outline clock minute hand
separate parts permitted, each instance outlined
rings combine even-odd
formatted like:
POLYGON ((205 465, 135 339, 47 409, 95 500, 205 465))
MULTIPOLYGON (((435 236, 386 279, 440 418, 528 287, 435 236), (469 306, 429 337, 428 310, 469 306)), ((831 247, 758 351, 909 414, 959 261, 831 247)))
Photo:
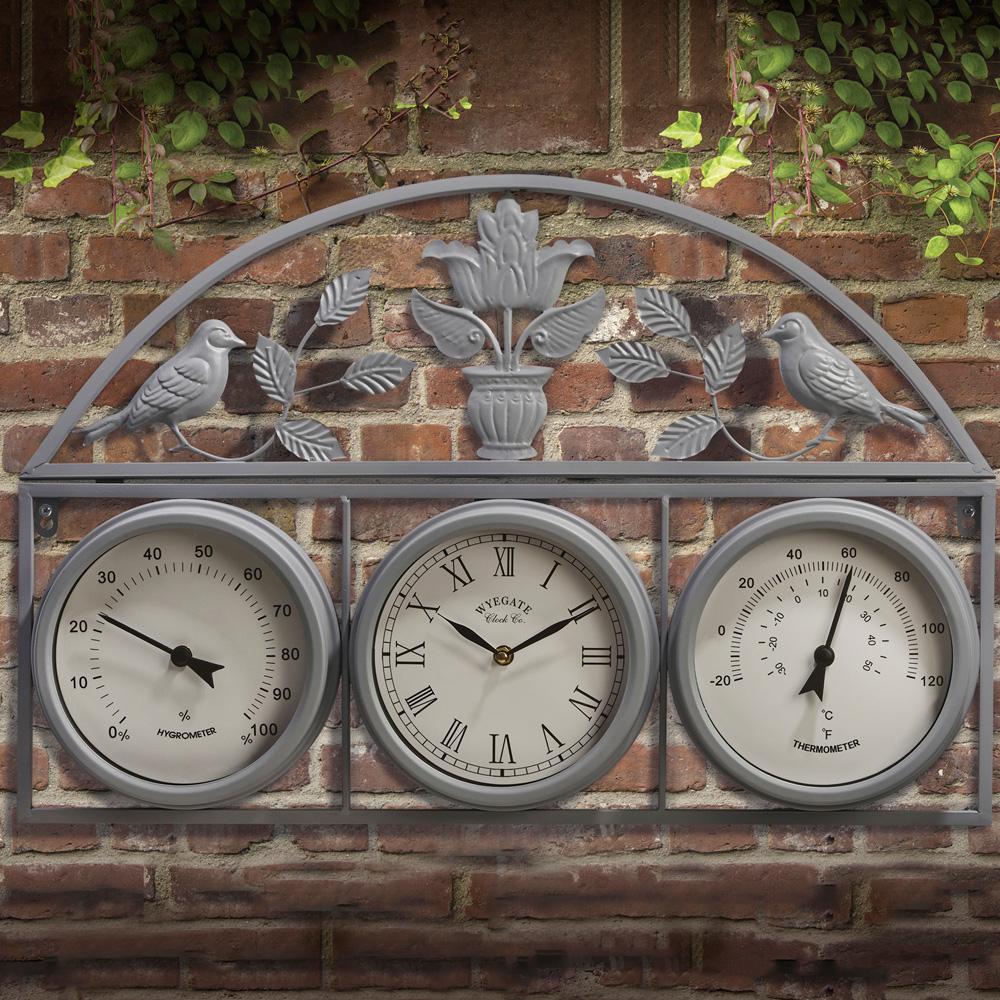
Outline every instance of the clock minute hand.
POLYGON ((576 615, 572 614, 568 617, 552 624, 511 649, 511 653, 513 654, 549 636, 558 632, 572 623, 577 622, 592 612, 597 610, 597 606, 595 605, 576 615))
POLYGON ((495 647, 473 630, 464 624, 451 620, 444 616, 439 614, 439 616, 455 629, 461 636, 487 650, 492 654, 496 652, 495 647))

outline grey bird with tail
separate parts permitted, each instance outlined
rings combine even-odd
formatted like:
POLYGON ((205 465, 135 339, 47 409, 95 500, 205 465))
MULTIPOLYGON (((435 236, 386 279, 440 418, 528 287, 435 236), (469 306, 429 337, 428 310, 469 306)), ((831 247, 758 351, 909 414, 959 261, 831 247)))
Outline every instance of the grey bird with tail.
POLYGON ((206 320, 200 324, 186 345, 150 375, 125 407, 80 429, 86 444, 101 439, 118 429, 134 432, 154 424, 164 424, 176 432, 178 423, 203 415, 220 400, 228 380, 230 351, 249 346, 235 334, 227 324, 219 320, 206 320))
POLYGON ((779 366, 783 382, 791 395, 805 407, 828 418, 822 434, 840 417, 853 417, 869 424, 884 423, 887 416, 922 434, 933 417, 888 401, 854 362, 826 340, 809 317, 802 313, 796 312, 783 315, 763 336, 778 343, 780 355, 779 366))

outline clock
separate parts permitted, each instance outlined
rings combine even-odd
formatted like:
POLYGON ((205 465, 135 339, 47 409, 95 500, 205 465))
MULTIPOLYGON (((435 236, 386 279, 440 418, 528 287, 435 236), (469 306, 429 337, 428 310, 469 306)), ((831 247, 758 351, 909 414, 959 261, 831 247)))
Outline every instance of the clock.
POLYGON ((668 672, 677 707, 687 728, 708 757, 743 786, 785 803, 816 810, 876 799, 920 775, 948 748, 969 706, 977 679, 978 648, 976 619, 967 590, 952 563, 929 537, 901 517, 871 505, 843 499, 794 501, 752 517, 723 537, 700 562, 676 606, 668 643, 668 672))
POLYGON ((424 787, 471 806, 499 809, 536 806, 581 790, 607 771, 632 743, 648 711, 659 662, 655 619, 645 589, 630 561, 603 533, 571 513, 535 501, 499 500, 476 502, 436 516, 412 532, 383 559, 360 599, 351 631, 352 682, 367 728, 392 759, 424 787))
POLYGON ((339 678, 337 621, 327 590, 308 555, 272 523, 239 508, 209 501, 170 500, 151 503, 113 518, 82 540, 59 568, 39 608, 33 638, 33 677, 42 707, 54 733, 80 765, 107 786, 146 803, 174 808, 218 805, 260 790, 286 771, 311 742, 327 717, 339 678))

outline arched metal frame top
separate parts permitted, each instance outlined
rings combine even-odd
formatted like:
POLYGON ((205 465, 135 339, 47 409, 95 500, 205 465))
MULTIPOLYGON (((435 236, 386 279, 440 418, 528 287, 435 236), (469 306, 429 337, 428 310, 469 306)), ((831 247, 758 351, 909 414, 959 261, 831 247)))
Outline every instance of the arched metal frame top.
MULTIPOLYGON (((224 278, 262 256, 297 239, 359 216, 412 203, 458 194, 485 194, 503 191, 527 191, 592 199, 683 223, 743 247, 787 272, 851 321, 897 368, 936 417, 967 463, 964 471, 979 477, 992 477, 990 466, 939 392, 900 345, 851 299, 806 264, 764 238, 716 217, 677 202, 599 182, 531 174, 501 174, 434 180, 365 195, 313 213, 254 238, 197 274, 146 316, 102 362, 71 401, 25 467, 23 478, 38 477, 41 467, 50 462, 102 390, 119 370, 163 325, 224 278)), ((746 463, 685 463, 684 470, 690 476, 706 473, 709 464, 718 475, 722 466, 746 463)), ((495 473, 515 474, 512 469, 498 467, 519 464, 477 461, 451 464, 475 465, 483 475, 490 466, 495 473)), ((269 463, 248 463, 244 470, 227 469, 228 474, 267 475, 269 463)), ((790 467, 802 468, 799 462, 769 462, 770 474, 786 474, 790 467)), ((627 463, 644 469, 642 474, 651 475, 676 463, 627 463)), ((341 475, 373 463, 338 463, 338 470, 327 470, 326 475, 341 475)), ((849 463, 809 463, 813 471, 836 475, 835 468, 849 463)), ((204 475, 204 463, 169 463, 175 473, 191 471, 192 464, 204 475)), ((273 472, 285 476, 293 475, 296 463, 281 462, 273 472)), ((927 467, 963 471, 960 462, 926 463, 927 467)), ((865 463, 872 466, 898 463, 865 463)))

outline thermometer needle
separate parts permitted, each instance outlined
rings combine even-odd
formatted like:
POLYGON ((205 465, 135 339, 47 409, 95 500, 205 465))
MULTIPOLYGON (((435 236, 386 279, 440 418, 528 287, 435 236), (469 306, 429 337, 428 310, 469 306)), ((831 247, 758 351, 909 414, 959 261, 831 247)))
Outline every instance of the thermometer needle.
POLYGON ((105 621, 151 645, 169 654, 171 663, 177 666, 187 666, 209 686, 215 688, 213 675, 217 670, 225 669, 223 665, 210 662, 194 657, 189 647, 182 645, 171 647, 102 612, 98 616, 105 621))
POLYGON ((813 691, 822 702, 825 683, 826 670, 836 658, 832 645, 853 576, 853 567, 848 572, 841 590, 835 612, 826 641, 823 645, 818 646, 814 652, 814 665, 813 669, 799 693, 800 695, 813 691))

